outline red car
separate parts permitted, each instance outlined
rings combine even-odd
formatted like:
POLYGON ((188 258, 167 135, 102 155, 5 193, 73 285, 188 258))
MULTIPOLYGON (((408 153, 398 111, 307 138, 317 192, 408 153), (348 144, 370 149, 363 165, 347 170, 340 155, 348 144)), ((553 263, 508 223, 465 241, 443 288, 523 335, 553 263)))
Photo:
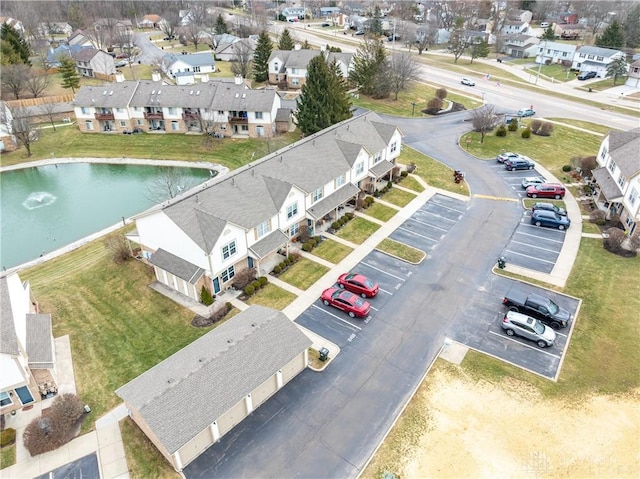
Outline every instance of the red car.
POLYGON ((347 312, 350 317, 367 317, 370 310, 370 304, 358 296, 348 291, 343 290, 339 288, 332 287, 325 290, 322 294, 321 299, 325 305, 330 305, 347 312))
POLYGON ((377 295, 379 288, 378 284, 375 283, 363 275, 355 273, 343 273, 338 279, 338 286, 341 288, 346 289, 363 297, 373 297, 377 295))
POLYGON ((564 186, 559 184, 551 183, 545 183, 537 185, 529 186, 526 190, 527 197, 538 198, 549 198, 560 199, 564 197, 566 192, 564 186))

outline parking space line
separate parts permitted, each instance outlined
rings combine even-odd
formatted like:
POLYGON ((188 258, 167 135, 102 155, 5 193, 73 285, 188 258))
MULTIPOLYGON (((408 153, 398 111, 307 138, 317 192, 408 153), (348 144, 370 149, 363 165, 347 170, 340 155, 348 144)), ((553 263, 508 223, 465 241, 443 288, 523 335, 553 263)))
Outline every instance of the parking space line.
POLYGON ((545 263, 551 264, 555 264, 555 261, 551 261, 545 260, 532 256, 521 253, 516 252, 512 250, 505 250, 511 254, 513 254, 521 256, 545 263))
POLYGON ((562 244, 564 241, 554 239, 550 238, 544 238, 537 235, 530 234, 528 233, 524 233, 517 231, 516 230, 516 234, 519 234, 532 237, 537 239, 538 240, 550 241, 551 242, 558 243, 562 244))
POLYGON ((545 248, 529 243, 520 242, 513 239, 512 243, 524 245, 533 248, 540 250, 542 250, 559 254, 559 251, 552 249, 545 248))
MULTIPOLYGON (((462 211, 452 208, 443 204, 439 203, 436 201, 431 200, 427 203, 425 204, 429 205, 432 204, 436 206, 437 206, 462 214, 464 213, 464 210, 462 211)), ((422 211, 424 210, 420 210, 418 211, 422 211)))
POLYGON ((428 236, 417 233, 409 229, 401 227, 396 228, 399 230, 405 231, 414 235, 418 236, 422 238, 427 239, 434 242, 438 242, 439 240, 428 237, 428 236))
POLYGON ((406 279, 400 277, 392 274, 388 272, 365 262, 361 262, 362 265, 367 266, 375 270, 383 273, 399 280, 404 282, 406 279))
MULTIPOLYGON (((420 211, 425 213, 444 220, 452 222, 456 222, 457 220, 447 218, 443 216, 424 210, 426 211, 420 211)), ((416 220, 412 217, 411 219, 414 221, 418 222, 420 221, 416 220)))
POLYGON ((479 194, 473 194, 474 198, 486 199, 493 200, 502 201, 515 202, 519 202, 520 200, 516 198, 499 197, 495 196, 479 194))
POLYGON ((357 326, 356 326, 342 318, 322 308, 312 303, 312 307, 314 307, 335 318, 344 323, 350 327, 360 331, 363 329, 357 326))
MULTIPOLYGON (((545 228, 546 231, 556 232, 560 233, 564 235, 566 232, 566 230, 562 230, 550 228, 545 228)), ((532 228, 536 228, 538 229, 541 228, 530 223, 520 223, 526 226, 532 228)))
POLYGON ((548 352, 538 347, 538 348, 532 346, 521 342, 517 340, 502 334, 499 334, 492 331, 488 331, 489 333, 506 340, 512 341, 523 346, 538 352, 560 359, 562 357, 557 355, 548 352))
POLYGON ((379 292, 381 292, 391 295, 393 295, 393 293, 389 291, 385 290, 381 288, 379 288, 379 292))
POLYGON ((372 306, 370 306, 370 309, 375 311, 377 312, 380 310, 372 306))
MULTIPOLYGON (((434 229, 438 229, 444 232, 448 232, 448 230, 443 228, 438 227, 422 221, 416 220, 415 218, 411 218, 411 221, 413 221, 422 225, 428 226, 434 228, 434 229)), ((455 220, 450 220, 446 218, 442 218, 450 221, 455 222, 455 220)))

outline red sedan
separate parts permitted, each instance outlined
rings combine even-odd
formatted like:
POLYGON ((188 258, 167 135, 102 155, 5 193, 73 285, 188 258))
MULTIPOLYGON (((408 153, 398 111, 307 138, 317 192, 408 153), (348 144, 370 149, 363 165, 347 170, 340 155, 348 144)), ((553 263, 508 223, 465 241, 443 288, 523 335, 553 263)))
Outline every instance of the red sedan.
POLYGON ((338 279, 338 286, 341 288, 346 289, 363 297, 373 297, 377 295, 379 288, 378 284, 372 281, 363 275, 355 273, 343 273, 338 279))
POLYGON ((325 290, 322 294, 321 299, 325 305, 330 305, 347 312, 350 317, 367 317, 370 310, 370 303, 364 300, 352 293, 341 289, 332 287, 325 290))

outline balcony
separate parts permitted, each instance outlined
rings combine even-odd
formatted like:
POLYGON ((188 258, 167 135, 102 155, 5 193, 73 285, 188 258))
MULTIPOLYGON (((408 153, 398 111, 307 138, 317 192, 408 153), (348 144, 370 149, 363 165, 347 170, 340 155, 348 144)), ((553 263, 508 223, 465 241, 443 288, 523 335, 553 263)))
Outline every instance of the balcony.
POLYGON ((114 116, 113 112, 105 111, 101 111, 103 112, 96 112, 94 117, 98 120, 114 120, 114 116))
POLYGON ((153 112, 145 111, 144 114, 144 118, 150 120, 160 120, 164 119, 164 116, 162 112, 153 112))
POLYGON ((200 112, 194 111, 186 111, 182 113, 182 119, 185 120, 200 120, 200 112))
POLYGON ((242 116, 230 115, 229 118, 229 123, 234 124, 244 124, 248 123, 248 118, 246 115, 242 116))

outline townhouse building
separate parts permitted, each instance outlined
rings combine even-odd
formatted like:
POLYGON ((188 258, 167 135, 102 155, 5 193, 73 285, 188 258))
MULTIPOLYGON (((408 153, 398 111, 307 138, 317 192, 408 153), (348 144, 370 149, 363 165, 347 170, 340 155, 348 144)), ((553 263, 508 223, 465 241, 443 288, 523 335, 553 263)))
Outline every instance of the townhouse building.
POLYGON ((136 232, 127 237, 140 245, 141 255, 153 264, 157 281, 197 301, 203 286, 215 295, 228 288, 236 274, 248 268, 255 268, 261 274, 268 274, 273 266, 283 260, 292 242, 296 240, 304 227, 312 235, 317 235, 355 204, 363 195, 385 185, 396 171, 396 160, 400 153, 402 134, 398 128, 381 120, 375 113, 370 112, 342 122, 308 137, 220 178, 215 178, 183 195, 143 213, 136 218, 136 232))
POLYGON ((626 79, 625 85, 635 88, 640 88, 640 59, 639 59, 630 64, 628 72, 627 81, 626 79))
POLYGON ((297 46, 294 50, 273 50, 268 61, 269 83, 273 85, 278 85, 282 88, 291 89, 300 89, 306 83, 307 68, 310 61, 318 55, 323 55, 328 63, 332 63, 335 60, 344 78, 348 78, 349 73, 353 67, 353 54, 347 53, 328 52, 319 50, 309 50, 301 49, 297 46))
POLYGON ((129 133, 135 130, 152 133, 182 133, 193 132, 206 133, 221 137, 229 137, 236 135, 247 137, 274 136, 276 132, 275 122, 280 106, 280 98, 273 89, 251 90, 239 77, 235 79, 218 79, 188 86, 165 85, 158 81, 125 81, 96 86, 83 86, 75 96, 74 112, 78 127, 83 132, 108 133, 129 133))
POLYGON ((621 51, 612 49, 592 46, 581 46, 576 52, 573 60, 572 69, 582 72, 596 71, 598 77, 605 78, 607 75, 607 68, 610 63, 619 58, 624 58, 625 54, 621 51))

